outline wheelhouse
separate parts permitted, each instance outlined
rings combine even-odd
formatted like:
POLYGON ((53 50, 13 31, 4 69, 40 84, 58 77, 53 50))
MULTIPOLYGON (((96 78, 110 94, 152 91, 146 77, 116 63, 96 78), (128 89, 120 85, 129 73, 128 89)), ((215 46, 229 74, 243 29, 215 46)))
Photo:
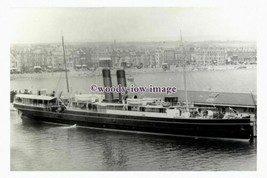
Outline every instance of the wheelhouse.
POLYGON ((35 106, 44 107, 51 105, 56 105, 57 101, 57 98, 55 97, 40 95, 23 94, 17 94, 15 97, 14 101, 16 104, 29 105, 35 106))

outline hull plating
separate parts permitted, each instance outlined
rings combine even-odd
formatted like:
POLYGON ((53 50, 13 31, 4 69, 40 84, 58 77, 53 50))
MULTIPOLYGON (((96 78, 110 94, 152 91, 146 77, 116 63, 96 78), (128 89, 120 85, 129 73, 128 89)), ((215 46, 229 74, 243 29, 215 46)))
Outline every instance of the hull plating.
POLYGON ((250 123, 250 119, 233 119, 229 120, 215 119, 179 119, 167 118, 151 117, 139 116, 119 115, 113 114, 101 113, 82 111, 77 112, 75 111, 66 111, 63 113, 59 113, 55 112, 45 111, 41 108, 26 106, 14 105, 22 114, 28 118, 40 121, 52 122, 53 123, 72 124, 76 124, 80 126, 92 127, 101 128, 143 132, 165 134, 184 136, 201 137, 226 138, 249 139, 253 133, 253 128, 250 123))

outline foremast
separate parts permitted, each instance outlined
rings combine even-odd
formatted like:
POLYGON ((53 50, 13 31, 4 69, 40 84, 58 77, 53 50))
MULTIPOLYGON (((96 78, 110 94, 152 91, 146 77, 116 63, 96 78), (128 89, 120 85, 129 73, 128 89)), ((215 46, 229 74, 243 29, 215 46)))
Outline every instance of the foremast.
POLYGON ((186 111, 189 112, 188 97, 187 87, 186 74, 186 53, 182 38, 182 33, 180 29, 180 44, 182 48, 182 52, 183 64, 183 75, 184 87, 185 97, 186 107, 186 111))
POLYGON ((68 79, 67 68, 65 56, 65 51, 64 42, 64 38, 62 35, 62 40, 63 54, 64 63, 65 69, 66 83, 67 87, 67 91, 69 94, 69 83, 68 79))

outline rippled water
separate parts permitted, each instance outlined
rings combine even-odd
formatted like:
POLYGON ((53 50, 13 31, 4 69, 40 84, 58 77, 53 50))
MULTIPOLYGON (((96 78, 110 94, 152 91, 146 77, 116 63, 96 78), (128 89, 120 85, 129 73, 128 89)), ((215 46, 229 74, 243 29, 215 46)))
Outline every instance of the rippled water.
POLYGON ((37 122, 22 122, 16 112, 11 112, 11 170, 86 170, 115 171, 126 170, 141 171, 172 170, 193 171, 204 170, 208 171, 217 170, 240 170, 247 171, 256 170, 256 148, 255 144, 250 144, 246 141, 212 140, 172 137, 128 133, 98 130, 77 127, 57 125, 53 125, 37 122))
MULTIPOLYGON (((124 171, 126 170, 141 171, 173 170, 178 171, 195 171, 202 170, 206 171, 221 170, 233 170, 252 171, 256 170, 256 143, 250 144, 246 141, 213 140, 159 136, 99 130, 63 125, 53 125, 45 123, 27 121, 23 123, 16 111, 11 111, 11 170, 77 170, 124 171)), ((256 72, 248 70, 240 71, 218 71, 211 73, 205 72, 193 73, 191 77, 195 79, 188 83, 191 89, 205 90, 210 87, 221 90, 240 92, 249 92, 256 89, 256 72), (194 81, 196 80, 200 81, 197 85, 194 81)), ((136 83, 141 83, 145 84, 155 82, 151 84, 168 84, 176 78, 178 82, 173 82, 178 85, 182 77, 177 74, 172 74, 168 73, 157 75, 153 74, 139 75, 135 76, 136 83)), ((43 88, 52 89, 58 80, 54 77, 53 79, 37 80, 28 81, 24 80, 11 81, 11 89, 23 89, 32 86, 43 88)), ((101 78, 97 77, 88 78, 82 77, 71 78, 73 89, 86 92, 91 81, 102 84, 101 78)), ((58 85, 64 85, 64 83, 58 83, 58 85)))

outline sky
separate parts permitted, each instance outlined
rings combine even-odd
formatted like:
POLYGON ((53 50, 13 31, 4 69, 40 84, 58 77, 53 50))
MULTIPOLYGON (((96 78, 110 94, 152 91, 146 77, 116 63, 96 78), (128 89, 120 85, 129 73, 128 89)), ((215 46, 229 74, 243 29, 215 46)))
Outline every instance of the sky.
POLYGON ((249 41, 256 41, 257 37, 256 10, 252 8, 215 8, 197 7, 193 8, 185 7, 152 7, 148 8, 134 7, 123 8, 107 7, 103 8, 99 7, 95 8, 35 8, 12 8, 10 12, 11 18, 11 34, 10 38, 12 43, 52 43, 59 42, 63 33, 66 42, 82 42, 121 41, 175 41, 180 39, 180 31, 181 29, 184 41, 196 41, 219 40, 224 41, 228 40, 249 41))

